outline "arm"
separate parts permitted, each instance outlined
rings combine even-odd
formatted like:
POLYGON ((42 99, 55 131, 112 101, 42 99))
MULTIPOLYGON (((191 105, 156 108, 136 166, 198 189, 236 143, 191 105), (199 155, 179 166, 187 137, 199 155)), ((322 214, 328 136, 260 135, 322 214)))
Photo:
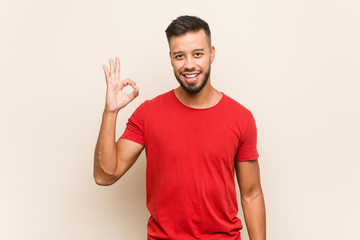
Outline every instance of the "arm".
POLYGON ((99 185, 110 185, 114 183, 123 176, 128 169, 133 165, 141 153, 143 149, 142 145, 132 141, 122 138, 115 142, 115 133, 116 115, 104 111, 103 118, 98 139, 95 150, 94 163, 94 176, 95 182, 99 185))
POLYGON ((265 208, 264 199, 261 187, 260 178, 260 173, 259 169, 258 160, 253 161, 247 161, 241 162, 235 161, 235 168, 241 196, 241 202, 245 219, 246 224, 249 234, 250 240, 266 240, 266 223, 265 208))
POLYGON ((126 80, 120 81, 120 63, 118 58, 116 58, 116 66, 110 58, 110 72, 104 64, 104 69, 107 86, 106 101, 105 108, 103 114, 102 122, 95 150, 94 159, 94 178, 97 184, 102 185, 110 185, 117 181, 134 163, 139 156, 143 148, 143 146, 137 143, 124 139, 119 139, 117 143, 115 140, 116 118, 119 111, 135 98, 138 96, 139 89, 134 82, 128 79, 126 80), (134 89, 132 93, 128 94, 121 90, 129 84, 134 89))

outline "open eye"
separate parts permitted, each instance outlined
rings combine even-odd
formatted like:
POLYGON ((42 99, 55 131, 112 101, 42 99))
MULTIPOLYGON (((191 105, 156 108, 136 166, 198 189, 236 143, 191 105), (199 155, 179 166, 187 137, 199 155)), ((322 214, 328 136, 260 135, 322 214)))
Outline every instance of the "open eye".
POLYGON ((181 54, 177 54, 176 56, 175 54, 175 59, 179 59, 183 57, 183 55, 181 54))
POLYGON ((195 55, 194 56, 196 57, 200 57, 204 54, 200 52, 197 52, 193 54, 195 55))

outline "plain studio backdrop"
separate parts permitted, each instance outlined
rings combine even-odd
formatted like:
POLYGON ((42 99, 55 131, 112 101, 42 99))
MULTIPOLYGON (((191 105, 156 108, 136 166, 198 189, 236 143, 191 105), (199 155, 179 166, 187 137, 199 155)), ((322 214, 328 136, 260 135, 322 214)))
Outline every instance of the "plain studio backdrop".
MULTIPOLYGON (((130 115, 142 102, 178 86, 173 74, 169 58, 165 30, 169 23, 180 14, 196 15, 207 21, 211 27, 216 54, 211 80, 214 86, 239 102, 252 111, 257 122, 259 159, 263 190, 266 202, 268 239, 275 240, 332 239, 360 239, 358 228, 360 211, 359 175, 360 97, 360 2, 356 0, 248 1, 94 1, 64 1, 0 1, 0 94, 1 114, 0 123, 1 169, 0 239, 111 240, 146 240, 146 225, 149 215, 145 203, 145 172, 146 160, 144 152, 133 167, 116 184, 106 187, 97 186, 93 179, 93 156, 105 101, 106 85, 102 65, 108 63, 108 59, 119 55, 121 62, 121 79, 132 78, 140 88, 140 96, 119 113, 117 125, 117 139, 123 131, 130 115)), ((244 240, 248 239, 245 228, 241 233, 244 240)), ((244 221, 241 210, 238 216, 244 221)))

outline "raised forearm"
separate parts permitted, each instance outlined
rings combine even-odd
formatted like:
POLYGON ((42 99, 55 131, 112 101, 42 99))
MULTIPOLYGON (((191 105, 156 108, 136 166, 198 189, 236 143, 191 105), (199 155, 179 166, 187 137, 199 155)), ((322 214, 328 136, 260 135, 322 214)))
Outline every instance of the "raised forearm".
MULTIPOLYGON (((115 59, 115 66, 113 60, 109 58, 110 71, 105 64, 103 67, 107 86, 105 106, 100 131, 95 149, 94 160, 94 177, 97 184, 102 185, 109 185, 115 182, 121 174, 118 171, 118 165, 117 144, 115 141, 116 119, 119 111, 137 97, 139 93, 139 89, 132 80, 128 79, 120 81, 120 61, 117 56, 115 59), (134 90, 128 94, 122 90, 127 86, 131 86, 134 90)), ((125 172, 128 168, 136 159, 133 155, 136 156, 142 151, 140 147, 134 154, 127 158, 125 156, 125 162, 128 163, 123 165, 123 172, 125 172)))
POLYGON ((242 197, 241 200, 243 211, 248 232, 250 240, 266 240, 266 219, 264 199, 263 195, 261 191, 260 191, 252 196, 246 197, 242 197))
POLYGON ((104 111, 103 113, 101 126, 95 150, 94 159, 94 177, 96 182, 100 184, 105 179, 111 179, 116 172, 117 164, 115 135, 116 129, 116 124, 117 112, 112 112, 104 111))

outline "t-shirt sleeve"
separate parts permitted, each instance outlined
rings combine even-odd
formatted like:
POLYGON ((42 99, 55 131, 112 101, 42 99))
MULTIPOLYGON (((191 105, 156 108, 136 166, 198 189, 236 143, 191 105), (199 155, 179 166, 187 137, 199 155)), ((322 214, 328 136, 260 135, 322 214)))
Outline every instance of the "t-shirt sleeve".
POLYGON ((144 103, 137 108, 128 120, 126 127, 123 134, 119 138, 124 138, 133 141, 142 145, 144 145, 144 103))
POLYGON ((258 159, 259 155, 257 149, 257 130, 255 120, 253 116, 250 111, 250 115, 245 129, 242 137, 242 141, 238 150, 235 160, 238 161, 249 161, 258 159))

